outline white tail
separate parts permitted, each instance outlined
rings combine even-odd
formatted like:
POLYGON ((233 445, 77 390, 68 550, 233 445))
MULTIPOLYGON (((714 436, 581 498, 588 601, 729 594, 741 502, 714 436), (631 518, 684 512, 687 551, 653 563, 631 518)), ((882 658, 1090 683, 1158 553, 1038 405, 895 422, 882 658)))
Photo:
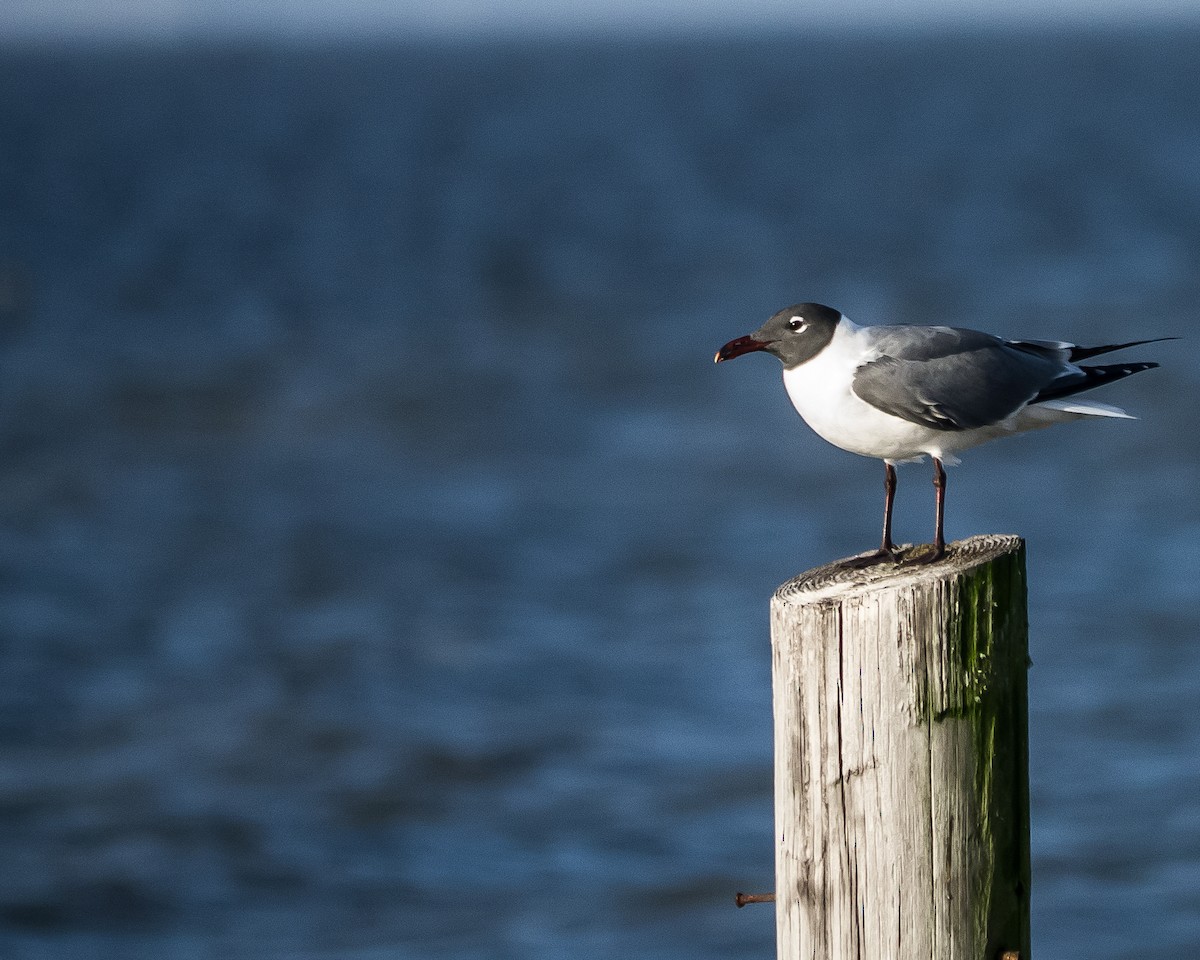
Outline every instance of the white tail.
POLYGON ((1040 408, 1061 411, 1065 413, 1080 415, 1109 417, 1133 420, 1137 418, 1117 407, 1092 401, 1084 401, 1073 399, 1058 399, 1041 402, 1031 406, 1032 409, 1040 408))

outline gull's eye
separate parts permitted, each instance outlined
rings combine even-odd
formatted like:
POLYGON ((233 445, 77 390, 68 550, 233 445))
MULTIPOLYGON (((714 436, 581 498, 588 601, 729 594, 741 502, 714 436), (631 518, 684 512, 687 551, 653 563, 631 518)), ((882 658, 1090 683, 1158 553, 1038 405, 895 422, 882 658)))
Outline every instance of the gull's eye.
POLYGON ((807 322, 803 317, 795 316, 791 318, 788 324, 789 328, 794 332, 800 332, 807 326, 807 322))

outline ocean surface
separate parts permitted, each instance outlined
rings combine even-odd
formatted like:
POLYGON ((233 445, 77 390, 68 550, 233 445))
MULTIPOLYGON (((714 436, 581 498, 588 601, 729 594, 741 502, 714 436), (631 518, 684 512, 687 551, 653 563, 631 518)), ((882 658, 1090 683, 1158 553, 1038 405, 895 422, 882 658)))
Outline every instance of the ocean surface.
MULTIPOLYGON (((1163 364, 1103 392, 1142 419, 1072 425, 977 450, 949 475, 947 535, 1011 531, 1029 540, 1034 946, 1038 958, 1193 960, 1200 952, 1200 442, 1196 431, 1200 287, 1200 29, 1136 33, 830 36, 266 46, 3 48, 0 63, 0 957, 189 960, 770 958, 775 954, 772 907, 733 908, 733 893, 773 887, 768 597, 790 575, 877 543, 882 468, 821 443, 791 411, 769 356, 714 367, 713 351, 795 300, 827 301, 860 322, 947 322, 1015 336, 1095 342, 1181 336, 1125 355, 1163 364)), ((901 468, 897 537, 928 541, 933 507, 928 465, 901 468)))

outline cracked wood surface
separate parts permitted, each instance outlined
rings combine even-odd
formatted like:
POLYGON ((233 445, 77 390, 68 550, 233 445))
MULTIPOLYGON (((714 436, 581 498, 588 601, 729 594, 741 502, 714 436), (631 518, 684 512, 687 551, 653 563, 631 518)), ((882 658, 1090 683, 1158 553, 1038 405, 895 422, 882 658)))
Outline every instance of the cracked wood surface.
POLYGON ((778 588, 771 602, 775 729, 776 907, 779 960, 996 960, 1007 950, 1029 958, 1029 846, 1026 673, 1028 661, 1023 541, 1016 537, 983 536, 952 544, 945 559, 929 566, 881 565, 858 571, 835 563, 801 575, 778 588))

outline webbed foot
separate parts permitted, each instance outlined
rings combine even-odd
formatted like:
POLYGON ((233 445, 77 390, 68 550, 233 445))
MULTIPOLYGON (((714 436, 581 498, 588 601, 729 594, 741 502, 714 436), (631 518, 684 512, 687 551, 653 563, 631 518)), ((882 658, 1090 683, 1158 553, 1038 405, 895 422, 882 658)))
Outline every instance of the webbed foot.
POLYGON ((862 554, 843 560, 842 565, 852 569, 863 569, 883 563, 902 563, 903 553, 894 547, 888 548, 881 547, 873 552, 862 554))

